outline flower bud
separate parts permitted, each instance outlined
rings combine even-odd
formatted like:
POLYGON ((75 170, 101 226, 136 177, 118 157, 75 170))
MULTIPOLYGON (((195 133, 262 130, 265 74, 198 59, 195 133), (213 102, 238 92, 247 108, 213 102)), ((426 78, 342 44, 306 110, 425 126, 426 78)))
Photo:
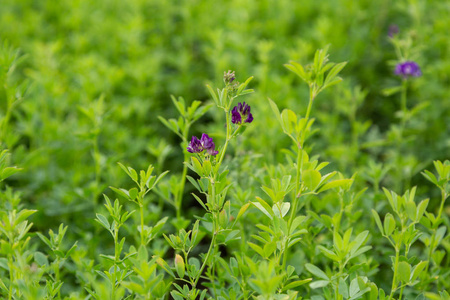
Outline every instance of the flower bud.
POLYGON ((185 264, 183 259, 180 255, 176 254, 175 259, 175 268, 177 273, 180 278, 184 278, 185 272, 185 264))

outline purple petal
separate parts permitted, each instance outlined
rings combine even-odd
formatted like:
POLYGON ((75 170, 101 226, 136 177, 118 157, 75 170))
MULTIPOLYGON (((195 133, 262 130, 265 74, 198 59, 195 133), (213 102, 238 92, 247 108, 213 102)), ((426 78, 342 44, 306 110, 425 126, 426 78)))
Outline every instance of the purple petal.
POLYGON ((232 118, 231 122, 234 124, 239 124, 243 121, 242 120, 240 113, 238 112, 238 108, 235 106, 232 111, 232 118))
POLYGON ((250 112, 246 120, 245 119, 245 123, 251 123, 253 121, 253 117, 251 113, 250 112))

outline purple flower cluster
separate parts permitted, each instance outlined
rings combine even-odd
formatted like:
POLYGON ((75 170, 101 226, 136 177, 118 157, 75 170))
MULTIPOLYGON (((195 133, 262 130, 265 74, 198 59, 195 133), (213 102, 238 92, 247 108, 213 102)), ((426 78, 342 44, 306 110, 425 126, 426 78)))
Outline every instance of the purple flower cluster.
POLYGON ((422 75, 422 73, 419 66, 416 62, 411 61, 407 61, 402 63, 397 64, 396 68, 395 69, 395 74, 399 76, 401 76, 406 79, 410 77, 418 77, 422 75))
POLYGON ((238 102, 238 105, 234 107, 231 113, 232 115, 232 123, 235 124, 240 125, 244 123, 250 123, 253 121, 253 117, 250 111, 251 109, 249 105, 244 102, 242 104, 238 102))
POLYGON ((231 84, 235 79, 235 72, 230 70, 228 72, 224 72, 224 82, 227 84, 231 84))
POLYGON ((389 26, 388 35, 388 36, 392 38, 399 33, 399 27, 395 24, 393 24, 389 26))
POLYGON ((212 138, 210 138, 206 133, 202 134, 201 139, 199 139, 195 136, 192 136, 191 142, 189 144, 187 148, 187 151, 191 153, 202 153, 205 149, 207 153, 214 156, 218 154, 218 151, 215 151, 215 143, 214 143, 212 138))

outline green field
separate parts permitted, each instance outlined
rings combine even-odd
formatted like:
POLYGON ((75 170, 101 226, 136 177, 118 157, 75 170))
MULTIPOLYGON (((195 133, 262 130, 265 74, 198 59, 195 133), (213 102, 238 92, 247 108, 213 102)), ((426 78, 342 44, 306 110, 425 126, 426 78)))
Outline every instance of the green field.
POLYGON ((0 299, 309 299, 313 300, 374 299, 450 299, 450 203, 450 1, 427 0, 233 1, 174 1, 132 0, 63 1, 0 0, 0 299))

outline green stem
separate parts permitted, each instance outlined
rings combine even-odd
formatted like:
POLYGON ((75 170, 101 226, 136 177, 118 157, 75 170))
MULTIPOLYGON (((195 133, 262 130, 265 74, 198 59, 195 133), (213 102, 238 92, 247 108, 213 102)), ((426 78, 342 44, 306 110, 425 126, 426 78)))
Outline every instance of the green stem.
POLYGON ((11 109, 8 100, 8 105, 5 116, 2 123, 2 137, 1 135, 2 140, 0 140, 0 144, 3 140, 7 148, 6 141, 7 129, 11 113, 11 109))
MULTIPOLYGON (((182 200, 184 192, 185 185, 188 168, 186 164, 184 164, 182 174, 179 190, 177 195, 176 196, 175 205, 176 203, 176 216, 178 220, 181 216, 181 212, 182 200)), ((187 124, 183 132, 183 142, 182 144, 187 141, 191 122, 187 124)), ((184 162, 188 162, 189 156, 185 154, 184 157, 184 162)))
MULTIPOLYGON (((428 263, 425 269, 425 273, 428 272, 429 267, 431 263, 432 257, 433 254, 435 249, 433 247, 435 240, 437 230, 435 229, 434 228, 431 238, 431 242, 429 248, 428 259, 428 263)), ((437 217, 435 222, 437 223, 440 221, 444 207, 445 201, 447 197, 447 196, 444 190, 441 190, 441 202, 437 217)))
MULTIPOLYGON (((288 231, 290 235, 290 228, 294 218, 297 212, 298 201, 299 197, 298 197, 300 186, 301 175, 302 161, 302 155, 303 153, 302 148, 299 144, 297 151, 297 159, 296 180, 296 185, 295 194, 293 195, 292 206, 288 222, 288 231)), ((285 269, 287 258, 289 241, 288 237, 285 242, 285 246, 283 250, 283 256, 282 269, 285 269)))
POLYGON ((145 246, 144 226, 144 207, 142 202, 139 202, 140 211, 141 227, 141 234, 140 232, 141 238, 141 245, 145 246))
POLYGON ((401 100, 401 107, 403 115, 402 116, 402 128, 403 128, 405 121, 406 123, 407 105, 407 79, 403 79, 402 81, 401 100))
POLYGON ((229 111, 227 110, 225 111, 226 115, 226 140, 223 149, 222 149, 218 163, 219 165, 221 164, 229 142, 230 138, 231 127, 230 120, 229 111))
POLYGON ((114 268, 112 282, 112 287, 111 300, 114 300, 114 296, 116 292, 116 273, 117 269, 118 253, 118 229, 116 224, 114 231, 115 230, 114 240, 115 248, 114 268))
MULTIPOLYGON (((300 142, 297 146, 297 155, 296 184, 295 193, 293 198, 291 211, 288 222, 288 229, 290 232, 290 228, 293 221, 297 212, 298 201, 300 196, 300 183, 302 175, 303 161, 303 149, 305 138, 304 132, 302 132, 300 136, 300 142)), ((307 111, 305 117, 306 121, 304 130, 306 130, 313 102, 315 97, 312 88, 310 88, 310 97, 308 106, 307 111)), ((282 269, 284 269, 286 265, 287 259, 287 247, 289 243, 289 239, 287 239, 283 255, 282 269)))
MULTIPOLYGON (((55 271, 54 269, 55 275, 55 282, 59 282, 60 281, 60 277, 59 264, 60 266, 59 258, 57 258, 54 263, 55 265, 55 271)), ((60 288, 58 291, 58 299, 62 298, 61 297, 60 288)))
POLYGON ((401 300, 402 298, 403 291, 405 286, 403 285, 402 285, 399 296, 398 300, 401 300))
POLYGON ((312 104, 315 98, 315 96, 312 88, 310 88, 310 97, 307 110, 305 117, 306 121, 308 122, 312 106, 312 104))
POLYGON ((13 271, 14 267, 13 258, 11 254, 9 254, 8 257, 9 273, 10 277, 9 288, 8 296, 8 300, 12 300, 13 288, 13 284, 14 278, 13 271))
MULTIPOLYGON (((401 108, 402 114, 400 126, 400 134, 397 145, 398 149, 397 148, 398 153, 402 153, 402 150, 404 142, 403 140, 406 122, 407 110, 407 79, 403 79, 402 81, 401 98, 401 108)), ((401 179, 399 180, 398 185, 399 183, 398 189, 401 190, 403 189, 403 182, 402 177, 403 179, 402 172, 402 168, 398 168, 399 176, 397 177, 401 179)), ((407 180, 405 177, 405 181, 407 180)))
MULTIPOLYGON (((180 185, 179 193, 178 193, 176 201, 176 216, 178 220, 181 216, 182 196, 183 198, 185 184, 187 173, 187 165, 185 164, 184 163, 183 170, 180 185)), ((187 159, 187 158, 186 155, 184 160, 186 163, 187 159)))
POLYGON ((441 189, 441 202, 438 214, 436 221, 437 219, 437 221, 441 219, 442 213, 444 208, 446 197, 447 199, 447 195, 444 190, 445 189, 441 189))
POLYGON ((210 246, 208 250, 207 254, 203 263, 196 278, 194 282, 193 287, 194 288, 196 287, 202 273, 207 264, 207 263, 212 252, 215 247, 216 236, 217 234, 216 217, 216 213, 213 213, 213 235, 210 246))
POLYGON ((390 296, 389 295, 389 300, 391 300, 393 296, 397 286, 396 282, 397 276, 398 267, 399 259, 399 250, 397 246, 396 249, 396 254, 394 266, 394 272, 393 279, 390 296))

